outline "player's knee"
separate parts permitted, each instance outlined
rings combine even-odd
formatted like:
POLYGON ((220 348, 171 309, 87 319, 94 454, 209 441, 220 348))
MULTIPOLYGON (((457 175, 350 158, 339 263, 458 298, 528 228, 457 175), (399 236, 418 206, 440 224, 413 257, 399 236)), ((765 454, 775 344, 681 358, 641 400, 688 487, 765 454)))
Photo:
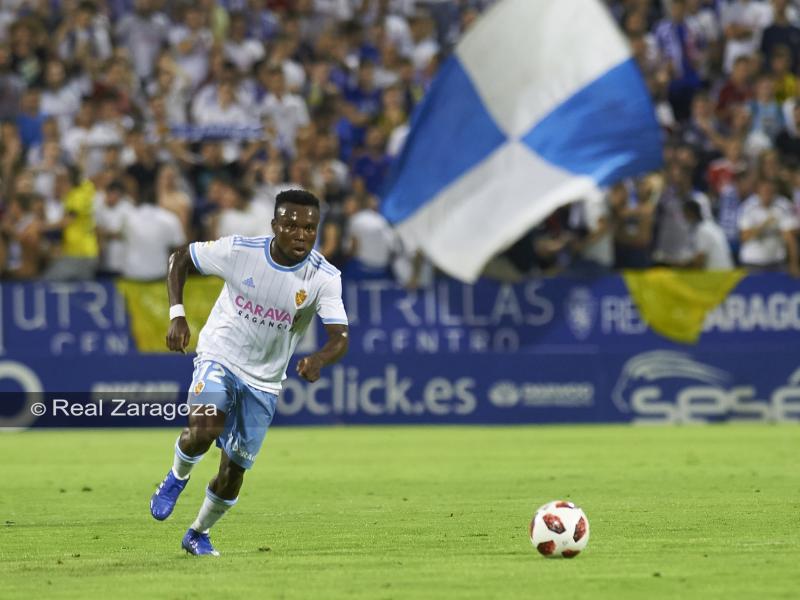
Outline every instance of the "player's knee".
POLYGON ((210 444, 221 435, 224 428, 224 414, 221 419, 215 416, 198 415, 190 419, 188 430, 190 438, 196 443, 201 444, 210 444))

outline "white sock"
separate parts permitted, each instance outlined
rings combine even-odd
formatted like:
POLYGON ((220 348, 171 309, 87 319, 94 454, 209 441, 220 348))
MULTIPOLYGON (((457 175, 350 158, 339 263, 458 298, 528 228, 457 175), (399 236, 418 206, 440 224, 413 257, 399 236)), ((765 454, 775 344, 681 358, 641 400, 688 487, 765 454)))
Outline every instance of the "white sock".
POLYGON ((194 466, 202 460, 204 454, 192 457, 187 455, 180 449, 179 445, 180 437, 179 437, 175 445, 174 460, 172 470, 174 475, 179 479, 183 480, 188 478, 194 466))
POLYGON ((207 533, 210 528, 232 507, 237 503, 238 499, 228 500, 223 499, 214 494, 210 489, 206 489, 206 498, 205 498, 197 518, 192 525, 191 528, 201 533, 207 533))

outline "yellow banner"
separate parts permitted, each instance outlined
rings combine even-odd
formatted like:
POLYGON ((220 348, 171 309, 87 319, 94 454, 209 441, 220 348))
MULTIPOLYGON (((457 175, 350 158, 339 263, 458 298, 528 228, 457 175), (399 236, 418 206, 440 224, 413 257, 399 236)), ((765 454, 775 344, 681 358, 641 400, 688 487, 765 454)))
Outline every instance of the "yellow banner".
MULTIPOLYGON (((125 297, 133 337, 138 351, 159 353, 168 352, 166 345, 166 337, 169 326, 169 305, 165 281, 144 283, 119 279, 115 283, 117 291, 125 297)), ((186 316, 191 332, 191 337, 187 351, 194 352, 199 332, 205 323, 223 285, 223 281, 214 277, 189 277, 184 292, 184 301, 186 316)))
POLYGON ((722 271, 693 271, 660 268, 643 271, 627 271, 622 274, 630 293, 644 321, 656 332, 674 341, 685 343, 696 343, 701 333, 706 315, 720 304, 746 274, 745 270, 722 271))

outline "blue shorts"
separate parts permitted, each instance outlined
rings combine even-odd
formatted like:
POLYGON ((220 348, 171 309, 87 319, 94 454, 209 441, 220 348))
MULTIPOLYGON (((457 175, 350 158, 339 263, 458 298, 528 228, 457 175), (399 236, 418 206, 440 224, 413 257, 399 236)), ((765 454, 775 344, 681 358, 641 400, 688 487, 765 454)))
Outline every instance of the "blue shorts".
POLYGON ((245 469, 251 469, 276 411, 277 395, 261 390, 256 389, 244 383, 225 367, 216 362, 197 358, 195 362, 192 384, 188 396, 188 404, 213 405, 226 414, 225 428, 215 443, 219 448, 223 449, 232 461, 245 469))

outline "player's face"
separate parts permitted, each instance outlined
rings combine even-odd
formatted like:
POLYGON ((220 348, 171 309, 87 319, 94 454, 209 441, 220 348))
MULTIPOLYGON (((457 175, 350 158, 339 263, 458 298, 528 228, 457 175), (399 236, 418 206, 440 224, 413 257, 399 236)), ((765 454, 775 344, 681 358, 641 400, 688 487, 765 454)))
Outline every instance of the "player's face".
POLYGON ((288 203, 280 206, 271 224, 275 233, 275 241, 280 251, 288 258, 298 262, 304 259, 313 248, 316 240, 320 216, 317 208, 288 203))

